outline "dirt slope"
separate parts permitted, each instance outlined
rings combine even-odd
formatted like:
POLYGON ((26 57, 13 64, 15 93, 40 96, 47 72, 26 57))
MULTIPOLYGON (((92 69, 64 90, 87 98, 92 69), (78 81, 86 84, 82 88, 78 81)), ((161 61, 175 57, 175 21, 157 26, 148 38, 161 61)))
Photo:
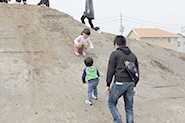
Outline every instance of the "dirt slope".
MULTIPOLYGON (((83 63, 84 56, 76 57, 73 52, 73 41, 81 32, 86 26, 74 20, 71 16, 49 8, 45 7, 26 5, 0 5, 0 80, 0 122, 3 123, 112 123, 112 118, 107 105, 107 97, 105 94, 105 81, 108 61, 110 53, 114 50, 112 43, 115 35, 105 33, 101 35, 92 30, 92 34, 90 37, 95 47, 93 50, 88 49, 87 54, 94 58, 94 64, 99 70, 101 75, 100 79, 100 83, 98 87, 99 93, 99 100, 95 101, 93 106, 87 106, 84 102, 87 98, 87 85, 83 85, 81 81, 81 76, 82 72, 85 67, 83 63)), ((185 121, 185 72, 185 55, 180 53, 154 46, 144 43, 128 39, 128 45, 138 57, 140 65, 141 79, 137 87, 138 94, 135 97, 135 103, 134 107, 136 123, 184 123, 185 121)), ((118 105, 124 121, 125 119, 124 106, 121 98, 118 105)))

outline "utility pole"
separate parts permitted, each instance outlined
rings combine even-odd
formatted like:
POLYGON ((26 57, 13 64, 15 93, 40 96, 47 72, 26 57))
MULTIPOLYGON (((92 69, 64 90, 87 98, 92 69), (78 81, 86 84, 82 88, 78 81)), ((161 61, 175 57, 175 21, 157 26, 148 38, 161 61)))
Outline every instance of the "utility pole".
POLYGON ((120 15, 120 28, 121 36, 123 34, 124 30, 124 28, 122 24, 122 12, 120 15))
POLYGON ((140 28, 142 28, 143 20, 141 20, 141 24, 140 28))
POLYGON ((185 31, 185 26, 182 26, 181 29, 181 35, 182 33, 182 36, 185 31))

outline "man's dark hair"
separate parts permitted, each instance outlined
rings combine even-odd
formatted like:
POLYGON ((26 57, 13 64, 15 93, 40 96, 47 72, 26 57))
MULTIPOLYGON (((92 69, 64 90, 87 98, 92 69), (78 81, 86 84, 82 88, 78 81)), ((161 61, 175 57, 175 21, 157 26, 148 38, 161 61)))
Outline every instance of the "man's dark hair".
POLYGON ((114 42, 114 46, 115 44, 115 42, 118 46, 125 45, 126 45, 126 39, 121 35, 119 35, 115 37, 114 42))
POLYGON ((87 67, 88 67, 92 66, 93 62, 93 59, 90 57, 86 57, 88 58, 85 58, 84 62, 86 66, 87 67))

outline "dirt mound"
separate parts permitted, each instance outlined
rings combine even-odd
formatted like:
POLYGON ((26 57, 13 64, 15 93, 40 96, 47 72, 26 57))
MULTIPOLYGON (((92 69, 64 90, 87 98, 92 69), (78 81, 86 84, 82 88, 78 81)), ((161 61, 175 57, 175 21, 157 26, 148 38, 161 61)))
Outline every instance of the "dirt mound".
MULTIPOLYGON (((1 19, 0 24, 0 107, 0 122, 5 123, 10 123, 14 122, 21 123, 105 123, 111 123, 113 120, 108 108, 107 103, 108 98, 105 94, 105 81, 108 61, 110 53, 114 50, 112 43, 115 35, 105 33, 101 35, 92 30, 92 34, 90 37, 95 47, 94 50, 87 49, 87 55, 94 58, 94 64, 99 70, 101 76, 98 88, 99 92, 99 100, 95 101, 93 106, 87 106, 84 102, 87 98, 87 85, 83 85, 81 79, 82 72, 85 67, 83 63, 84 56, 76 57, 73 52, 73 41, 81 32, 85 27, 84 25, 75 20, 70 16, 64 13, 45 7, 26 5, 3 5, 0 5, 0 15, 1 19)), ((134 107, 135 113, 135 122, 140 123, 185 123, 185 95, 184 97, 185 86, 184 81, 185 69, 184 54, 179 53, 144 43, 128 39, 128 45, 138 57, 140 65, 141 79, 137 87, 138 94, 135 98, 135 103, 134 107)), ((119 107, 124 121, 125 119, 123 101, 120 98, 119 107)))

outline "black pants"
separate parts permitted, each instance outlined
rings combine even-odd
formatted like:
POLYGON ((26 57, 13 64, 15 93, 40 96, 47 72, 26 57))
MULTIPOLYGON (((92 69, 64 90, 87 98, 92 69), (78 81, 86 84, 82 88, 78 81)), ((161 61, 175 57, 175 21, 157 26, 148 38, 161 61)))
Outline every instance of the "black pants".
POLYGON ((85 17, 84 14, 81 18, 82 23, 85 24, 85 20, 84 22, 85 18, 87 18, 90 25, 93 30, 94 28, 94 24, 93 26, 92 19, 87 17, 85 17))
POLYGON ((45 4, 48 8, 49 6, 49 0, 41 0, 38 4, 38 5, 45 4))

